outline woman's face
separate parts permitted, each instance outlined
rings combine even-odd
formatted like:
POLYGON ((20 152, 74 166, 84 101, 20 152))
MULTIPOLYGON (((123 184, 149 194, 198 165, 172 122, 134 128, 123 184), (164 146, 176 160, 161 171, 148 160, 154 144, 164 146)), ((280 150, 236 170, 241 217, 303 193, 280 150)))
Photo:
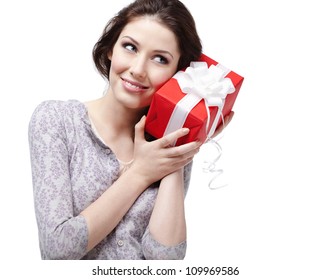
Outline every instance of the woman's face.
POLYGON ((175 74, 180 56, 179 48, 174 33, 156 20, 151 17, 142 17, 134 20, 127 24, 123 30, 114 46, 113 51, 107 55, 111 61, 111 66, 109 76, 110 85, 114 98, 126 107, 133 109, 137 109, 144 108, 150 105, 153 94, 169 79, 175 74))

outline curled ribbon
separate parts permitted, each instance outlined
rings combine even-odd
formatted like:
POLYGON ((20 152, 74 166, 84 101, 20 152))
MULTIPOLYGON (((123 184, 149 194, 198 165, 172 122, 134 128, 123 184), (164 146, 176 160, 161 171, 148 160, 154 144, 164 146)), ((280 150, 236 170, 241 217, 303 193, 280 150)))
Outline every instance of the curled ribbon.
MULTIPOLYGON (((214 149, 215 147, 216 151, 208 154, 216 155, 215 156, 215 157, 211 159, 203 161, 203 166, 202 168, 205 173, 213 174, 213 176, 209 182, 208 187, 213 190, 225 187, 228 184, 224 183, 220 184, 217 181, 218 177, 225 172, 224 171, 224 170, 218 167, 217 164, 220 159, 222 155, 222 148, 220 144, 214 139, 212 138, 208 138, 205 144, 211 145, 214 149)), ((219 137, 224 134, 223 133, 225 127, 224 127, 221 133, 219 137)), ((224 125, 224 119, 222 113, 221 115, 223 123, 224 125)))

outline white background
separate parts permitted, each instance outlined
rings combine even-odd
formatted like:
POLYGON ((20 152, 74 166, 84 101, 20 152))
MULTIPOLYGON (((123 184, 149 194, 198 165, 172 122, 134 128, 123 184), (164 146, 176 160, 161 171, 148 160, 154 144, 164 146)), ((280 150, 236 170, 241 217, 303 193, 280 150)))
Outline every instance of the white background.
MULTIPOLYGON (((235 116, 220 142, 224 150, 223 165, 229 186, 213 191, 208 189, 206 175, 201 172, 202 151, 196 158, 190 189, 186 199, 186 211, 188 227, 188 247, 186 260, 168 266, 207 265, 240 267, 240 275, 229 279, 329 279, 330 250, 329 231, 330 197, 329 160, 330 156, 329 111, 329 17, 326 6, 327 1, 283 1, 234 0, 228 1, 195 1, 183 0, 194 16, 204 47, 204 53, 246 77, 234 108, 235 116)), ((100 97, 105 84, 92 65, 91 51, 107 21, 120 9, 131 1, 63 1, 16 0, 0 2, 0 78, 1 108, 0 112, 1 132, 0 158, 1 164, 1 274, 10 273, 12 279, 23 276, 47 275, 51 279, 67 275, 89 279, 90 270, 75 262, 58 265, 41 262, 34 214, 27 133, 29 119, 36 105, 47 99, 71 99, 88 100, 100 97)), ((194 278, 182 276, 173 279, 194 278)), ((93 262, 89 266, 97 265, 93 262)))

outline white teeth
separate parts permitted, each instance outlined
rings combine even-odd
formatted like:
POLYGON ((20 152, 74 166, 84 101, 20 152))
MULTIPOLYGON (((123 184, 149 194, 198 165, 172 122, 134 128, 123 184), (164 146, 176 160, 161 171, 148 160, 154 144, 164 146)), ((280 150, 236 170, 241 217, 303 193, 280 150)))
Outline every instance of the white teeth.
POLYGON ((127 81, 125 81, 128 86, 138 89, 142 88, 142 87, 135 85, 134 85, 127 81))

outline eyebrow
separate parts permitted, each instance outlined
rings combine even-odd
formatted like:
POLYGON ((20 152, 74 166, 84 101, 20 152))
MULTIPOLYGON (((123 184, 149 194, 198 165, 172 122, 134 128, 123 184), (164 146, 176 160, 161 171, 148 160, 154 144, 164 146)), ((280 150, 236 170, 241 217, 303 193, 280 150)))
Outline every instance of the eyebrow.
MULTIPOLYGON (((154 52, 166 54, 170 55, 173 59, 174 58, 172 54, 168 51, 164 50, 154 50, 154 52)), ((135 39, 129 36, 124 36, 121 38, 127 38, 131 40, 132 42, 138 46, 140 45, 135 39)))

